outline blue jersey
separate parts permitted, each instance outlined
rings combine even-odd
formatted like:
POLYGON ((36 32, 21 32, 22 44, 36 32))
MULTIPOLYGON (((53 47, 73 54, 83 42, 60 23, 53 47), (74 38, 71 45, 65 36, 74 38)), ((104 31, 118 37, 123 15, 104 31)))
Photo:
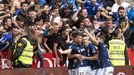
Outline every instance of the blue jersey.
MULTIPOLYGON (((134 6, 132 6, 127 15, 130 22, 131 20, 133 23, 134 24, 134 6)), ((134 30, 134 26, 133 24, 132 26, 129 27, 129 30, 134 30)))
POLYGON ((0 51, 1 51, 7 48, 7 46, 8 48, 13 39, 13 35, 12 37, 11 33, 5 33, 0 39, 0 51))
POLYGON ((110 15, 112 15, 112 19, 114 23, 118 26, 120 22, 120 19, 123 18, 127 20, 128 18, 126 15, 122 17, 119 16, 117 12, 114 12, 110 15))
POLYGON ((99 57, 101 65, 101 68, 109 67, 112 66, 112 65, 109 58, 108 49, 107 45, 103 43, 99 43, 98 47, 99 51, 99 57))
POLYGON ((132 6, 127 15, 128 15, 128 17, 129 21, 133 21, 134 23, 134 6, 132 6))
MULTIPOLYGON (((93 44, 89 43, 87 47, 85 48, 87 51, 87 56, 93 56, 97 54, 97 50, 95 46, 93 44)), ((99 60, 90 60, 88 61, 90 65, 92 70, 97 69, 101 68, 100 67, 100 63, 99 60)))
POLYGON ((13 39, 13 37, 11 33, 5 33, 0 39, 0 44, 2 44, 6 42, 11 42, 13 39))
POLYGON ((67 0, 67 2, 72 4, 73 6, 73 11, 77 11, 77 8, 75 0, 67 0))
MULTIPOLYGON (((73 68, 82 67, 89 66, 88 60, 80 60, 76 58, 72 58, 74 59, 69 59, 69 68, 73 68)), ((71 54, 80 54, 84 56, 88 55, 87 54, 87 52, 83 46, 84 45, 79 45, 72 43, 72 45, 70 47, 72 50, 71 54)))
POLYGON ((43 36, 48 36, 49 30, 50 29, 44 29, 43 32, 43 36))
POLYGON ((93 5, 93 3, 92 5, 90 1, 86 1, 84 4, 84 5, 86 8, 88 12, 88 15, 96 15, 97 11, 102 8, 102 5, 97 3, 93 5))
POLYGON ((17 10, 16 10, 14 14, 13 15, 13 16, 17 16, 22 15, 20 16, 25 17, 28 13, 29 12, 22 10, 24 9, 19 9, 17 10))
POLYGON ((46 2, 46 0, 39 0, 40 7, 41 6, 43 6, 46 2))
POLYGON ((93 44, 89 43, 87 47, 84 48, 87 50, 87 56, 92 56, 96 54, 97 53, 96 48, 93 44))

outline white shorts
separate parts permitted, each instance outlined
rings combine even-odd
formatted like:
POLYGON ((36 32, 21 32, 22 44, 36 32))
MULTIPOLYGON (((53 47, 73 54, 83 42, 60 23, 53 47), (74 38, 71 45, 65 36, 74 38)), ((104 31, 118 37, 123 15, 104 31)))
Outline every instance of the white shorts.
POLYGON ((91 67, 89 66, 85 67, 79 67, 78 70, 78 75, 91 75, 92 74, 91 67))
POLYGON ((69 75, 77 75, 77 69, 69 69, 69 75))
POLYGON ((107 68, 103 68, 101 74, 102 75, 113 75, 114 71, 114 67, 105 67, 107 68))
POLYGON ((94 69, 96 70, 92 70, 92 75, 100 75, 102 71, 102 69, 94 69))

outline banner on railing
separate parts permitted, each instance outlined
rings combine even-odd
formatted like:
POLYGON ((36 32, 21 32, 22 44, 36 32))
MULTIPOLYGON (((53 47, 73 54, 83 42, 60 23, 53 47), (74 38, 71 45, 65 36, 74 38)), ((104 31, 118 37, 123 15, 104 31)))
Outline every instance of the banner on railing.
MULTIPOLYGON (((57 64, 56 63, 56 59, 54 55, 54 53, 47 53, 43 55, 44 59, 45 68, 46 67, 65 67, 67 65, 57 64)), ((41 63, 38 58, 34 60, 36 61, 33 62, 33 67, 40 68, 41 67, 41 63)))
MULTIPOLYGON (((43 57, 44 61, 45 67, 64 67, 67 65, 57 64, 56 63, 56 59, 54 55, 54 53, 45 53, 47 54, 43 54, 44 59, 43 57)), ((2 69, 9 68, 7 64, 7 58, 6 60, 7 52, 8 51, 2 51, 1 54, 2 58, 0 62, 0 68, 2 69)), ((41 63, 38 58, 37 56, 36 60, 35 58, 32 65, 32 68, 40 68, 41 67, 41 63)))
MULTIPOLYGON (((43 55, 44 59, 45 68, 46 67, 50 68, 47 70, 47 73, 51 72, 49 71, 52 70, 50 71, 56 70, 61 71, 59 70, 63 70, 61 69, 65 67, 62 67, 66 65, 57 64, 59 65, 56 64, 56 60, 54 54, 55 53, 47 53, 43 55)), ((114 75, 134 75, 134 67, 132 66, 120 66, 118 67, 114 67, 114 75)), ((0 54, 2 54, 2 58, 0 62, 0 67, 1 69, 5 69, 9 68, 7 65, 7 60, 6 59, 7 53, 8 52, 4 51, 0 54)), ((33 63, 32 68, 34 69, 29 69, 36 72, 35 70, 39 70, 39 71, 43 69, 37 69, 35 68, 40 68, 41 66, 41 64, 38 58, 37 57, 33 63)), ((18 71, 14 71, 15 74, 13 75, 19 75, 17 73, 21 72, 23 71, 16 72, 18 71)), ((7 72, 6 73, 13 71, 11 70, 7 70, 7 72)), ((6 70, 2 70, 4 71, 1 70, 1 71, 2 72, 5 73, 6 70)), ((67 72, 67 68, 66 66, 66 70, 67 72)), ((57 74, 56 75, 60 75, 61 74, 57 74)), ((43 71, 39 72, 42 73, 42 72, 43 71)), ((28 75, 33 75, 31 74, 30 74, 28 75)), ((55 75, 55 74, 53 74, 51 75, 55 75)), ((0 75, 1 75, 1 74, 0 72, 0 75)), ((25 72, 25 69, 24 70, 25 72)), ((6 74, 3 74, 4 75, 6 74)))
POLYGON ((58 68, 57 67, 55 68, 33 68, 35 69, 30 68, 26 68, 12 69, 0 70, 0 75, 69 75, 68 72, 68 71, 67 67, 64 67, 60 68, 62 67, 58 68))

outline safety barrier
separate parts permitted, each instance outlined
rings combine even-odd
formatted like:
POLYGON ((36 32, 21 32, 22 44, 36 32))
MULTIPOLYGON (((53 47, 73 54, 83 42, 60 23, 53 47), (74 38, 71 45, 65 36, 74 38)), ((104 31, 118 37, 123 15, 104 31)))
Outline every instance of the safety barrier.
POLYGON ((68 75, 68 71, 67 68, 63 67, 65 68, 37 68, 39 69, 35 68, 36 69, 25 68, 21 69, 23 68, 19 69, 12 69, 14 70, 10 69, 4 70, 0 70, 0 75, 68 75))
MULTIPOLYGON (((58 65, 56 64, 56 60, 53 53, 48 53, 44 54, 44 61, 45 67, 54 67, 52 68, 44 68, 46 69, 41 68, 40 69, 41 65, 38 59, 36 59, 32 66, 32 69, 13 69, 13 70, 11 69, 1 70, 2 69, 8 68, 7 63, 6 54, 8 53, 4 52, 1 54, 3 54, 3 58, 0 63, 0 70, 0 75, 68 75, 68 70, 66 66, 65 68, 66 64, 65 66, 60 64, 58 65), (60 68, 57 68, 58 67, 60 68)), ((134 75, 134 67, 132 66, 118 66, 120 67, 115 67, 114 75, 134 75)))
POLYGON ((134 67, 132 66, 116 66, 118 67, 114 67, 114 75, 134 75, 134 67))
MULTIPOLYGON (((53 68, 32 68, 34 69, 29 68, 13 69, 14 70, 10 69, 4 70, 0 70, 0 75, 68 75, 68 71, 67 67, 55 68, 57 67, 53 68)), ((134 75, 134 67, 130 66, 118 66, 120 67, 115 67, 114 75, 134 75)))

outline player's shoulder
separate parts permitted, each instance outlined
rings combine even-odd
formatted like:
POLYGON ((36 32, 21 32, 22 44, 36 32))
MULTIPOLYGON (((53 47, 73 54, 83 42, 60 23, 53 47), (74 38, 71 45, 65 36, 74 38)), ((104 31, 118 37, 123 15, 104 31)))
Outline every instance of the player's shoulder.
POLYGON ((88 44, 88 48, 92 48, 96 47, 94 44, 90 43, 88 44))

